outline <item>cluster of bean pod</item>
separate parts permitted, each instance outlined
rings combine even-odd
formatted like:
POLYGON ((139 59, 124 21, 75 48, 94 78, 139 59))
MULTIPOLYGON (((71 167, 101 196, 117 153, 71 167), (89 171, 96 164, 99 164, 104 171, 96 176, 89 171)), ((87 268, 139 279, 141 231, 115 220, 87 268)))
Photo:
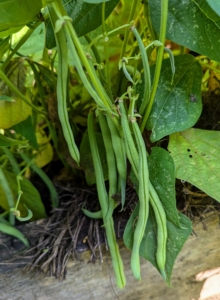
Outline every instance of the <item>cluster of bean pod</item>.
MULTIPOLYGON (((149 211, 149 203, 152 206, 157 224, 157 243, 156 258, 159 270, 164 278, 166 278, 165 266, 166 260, 166 248, 167 238, 166 215, 164 209, 156 192, 149 179, 148 165, 147 158, 148 154, 145 145, 134 111, 135 102, 135 98, 131 91, 126 92, 126 97, 123 96, 118 99, 118 110, 115 110, 112 102, 99 79, 94 68, 86 56, 71 24, 71 19, 67 16, 60 0, 56 0, 52 2, 48 2, 48 7, 49 13, 54 29, 59 60, 58 64, 57 85, 58 109, 59 116, 63 131, 70 153, 75 161, 79 164, 80 161, 79 152, 74 140, 73 134, 69 123, 67 110, 66 99, 68 64, 68 48, 74 64, 85 87, 97 104, 97 108, 96 112, 90 112, 88 116, 88 133, 96 177, 97 188, 101 211, 92 213, 85 209, 82 209, 87 216, 95 218, 102 218, 104 225, 118 287, 123 288, 126 282, 122 261, 116 239, 112 214, 117 205, 112 197, 119 192, 121 193, 121 202, 123 207, 125 200, 125 189, 127 173, 127 160, 131 165, 132 169, 139 183, 138 192, 140 205, 138 218, 136 226, 134 230, 132 254, 131 255, 131 269, 136 279, 141 279, 139 251, 146 227, 149 211), (99 126, 102 133, 106 153, 108 169, 109 188, 107 192, 104 178, 101 160, 97 143, 94 124, 96 120, 99 122, 99 126), (124 103, 126 98, 131 102, 128 106, 124 103), (84 69, 86 69, 87 75, 85 73, 84 69)), ((134 34, 138 43, 144 68, 144 77, 146 89, 140 109, 143 111, 147 108, 150 90, 150 80, 148 60, 145 48, 136 28, 132 26, 131 30, 134 34)), ((127 78, 130 76, 128 72, 132 69, 126 66, 123 60, 123 69, 127 78)), ((134 81, 141 76, 134 75, 134 81)))

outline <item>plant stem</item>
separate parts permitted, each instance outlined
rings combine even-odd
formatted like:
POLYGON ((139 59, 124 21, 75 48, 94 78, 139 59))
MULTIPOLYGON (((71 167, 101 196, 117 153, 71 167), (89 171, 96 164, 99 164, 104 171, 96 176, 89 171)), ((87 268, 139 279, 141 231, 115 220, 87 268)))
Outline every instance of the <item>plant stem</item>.
MULTIPOLYGON (((126 28, 124 39, 122 47, 122 50, 120 55, 120 59, 125 56, 126 49, 128 41, 129 33, 130 33, 130 29, 128 28, 126 28)), ((137 0, 133 0, 132 6, 131 9, 129 16, 128 23, 130 23, 134 18, 135 13, 138 3, 138 1, 137 0)))
MULTIPOLYGON (((151 92, 147 109, 143 117, 140 128, 142 133, 144 129, 149 116, 151 111, 154 100, 156 93, 160 76, 161 69, 163 58, 164 50, 164 46, 161 46, 160 46, 158 50, 154 78, 151 92)), ((160 32, 159 41, 164 45, 165 41, 166 33, 167 17, 168 13, 168 0, 161 0, 161 15, 160 32)))
POLYGON ((107 89, 109 97, 112 99, 111 85, 110 76, 109 60, 108 43, 109 38, 106 32, 105 19, 105 2, 103 2, 102 5, 102 26, 104 39, 104 45, 105 61, 106 61, 105 66, 105 72, 107 84, 107 89))

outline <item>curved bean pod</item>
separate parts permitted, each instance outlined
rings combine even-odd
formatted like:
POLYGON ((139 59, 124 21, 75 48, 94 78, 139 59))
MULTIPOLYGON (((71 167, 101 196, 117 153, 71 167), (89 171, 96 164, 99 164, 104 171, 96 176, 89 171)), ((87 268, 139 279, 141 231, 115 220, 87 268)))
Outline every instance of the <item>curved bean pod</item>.
POLYGON ((101 210, 96 212, 90 212, 89 210, 82 208, 83 213, 88 217, 92 219, 99 219, 103 218, 102 213, 102 211, 101 210))

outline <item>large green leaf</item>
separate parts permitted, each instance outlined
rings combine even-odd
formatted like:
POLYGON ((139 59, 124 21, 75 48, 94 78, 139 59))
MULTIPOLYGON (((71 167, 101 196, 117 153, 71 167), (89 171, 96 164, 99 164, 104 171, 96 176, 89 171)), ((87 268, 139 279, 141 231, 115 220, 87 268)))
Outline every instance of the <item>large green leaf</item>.
POLYGON ((149 159, 149 170, 150 178, 151 182, 155 189, 160 199, 166 212, 167 219, 172 222, 177 226, 179 226, 179 219, 178 212, 176 206, 175 180, 175 167, 173 159, 167 151, 159 147, 153 147, 151 154, 148 159, 149 159))
MULTIPOLYGON (((102 24, 102 3, 95 4, 85 3, 75 0, 62 0, 67 13, 73 20, 72 24, 78 36, 78 37, 83 36, 94 30, 102 24)), ((46 47, 50 49, 55 47, 56 45, 53 30, 51 23, 47 20, 46 37, 46 47)), ((105 18, 107 18, 113 10, 119 1, 120 0, 112 0, 105 3, 105 18)))
POLYGON ((0 2, 0 13, 1 17, 0 22, 0 31, 3 31, 12 27, 17 27, 22 26, 26 24, 32 20, 40 11, 42 6, 42 1, 40 0, 31 0, 33 1, 25 0, 5 0, 0 2))
MULTIPOLYGON (((166 281, 169 286, 172 273, 173 266, 176 258, 178 254, 182 248, 185 242, 191 233, 191 223, 189 219, 184 215, 179 213, 180 227, 176 226, 171 222, 167 220, 167 229, 168 235, 166 249, 166 262, 165 266, 166 276, 166 281)), ((150 206, 149 216, 143 239, 141 243, 140 250, 140 255, 151 262, 155 267, 159 270, 156 260, 157 236, 156 230, 157 226, 156 221, 152 208, 150 206)), ((138 216, 139 204, 138 204, 132 214, 126 226, 123 238, 125 244, 128 248, 132 249, 133 243, 133 239, 134 225, 138 216)))
POLYGON ((206 0, 192 0, 200 9, 202 12, 204 14, 212 21, 220 28, 220 18, 216 13, 216 12, 212 10, 212 9, 209 5, 206 0))
POLYGON ((219 0, 206 0, 212 9, 220 16, 220 4, 219 0))
MULTIPOLYGON (((201 10, 195 2, 191 0, 186 0, 182 1, 176 0, 170 0, 168 10, 167 29, 166 38, 171 40, 178 44, 182 45, 196 52, 206 56, 213 60, 220 61, 219 42, 220 44, 220 20, 214 21, 207 17, 206 12, 201 10)), ((161 0, 149 0, 150 13, 154 29, 158 34, 160 29, 160 24, 161 0)))
MULTIPOLYGON (((193 56, 186 54, 175 57, 175 63, 176 71, 172 85, 171 82, 172 73, 169 59, 163 61, 160 80, 151 113, 147 123, 147 128, 152 130, 151 140, 154 142, 169 134, 187 129, 193 126, 197 121, 202 111, 201 92, 201 88, 202 70, 200 64, 195 60, 193 56)), ((151 74, 154 75, 155 68, 151 68, 151 74)))
MULTIPOLYGON (((81 156, 80 164, 85 173, 86 180, 89 185, 96 183, 96 178, 94 166, 92 156, 90 145, 89 141, 88 134, 84 134, 83 139, 80 146, 80 158, 81 156)), ((108 169, 107 164, 106 153, 103 140, 102 135, 101 133, 96 133, 96 137, 99 151, 100 158, 102 163, 104 178, 106 181, 108 178, 108 169)))
MULTIPOLYGON (((31 210, 33 214, 33 218, 30 220, 35 220, 40 219, 46 217, 44 206, 42 203, 41 198, 39 193, 30 181, 29 181, 25 178, 23 176, 21 181, 20 179, 21 190, 23 193, 21 196, 20 202, 18 206, 18 210, 20 211, 21 215, 21 217, 26 217, 28 213, 27 208, 31 210)), ((16 174, 3 170, 4 174, 9 185, 15 202, 16 202, 18 193, 18 189, 17 180, 16 174)), ((1 185, 0 187, 0 206, 3 207, 7 212, 10 208, 8 204, 7 198, 1 185)))
POLYGON ((179 133, 171 134, 168 148, 174 160, 176 171, 176 177, 189 182, 203 191, 218 201, 220 201, 220 184, 219 186, 220 178, 220 131, 211 131, 191 128, 191 129, 179 133))

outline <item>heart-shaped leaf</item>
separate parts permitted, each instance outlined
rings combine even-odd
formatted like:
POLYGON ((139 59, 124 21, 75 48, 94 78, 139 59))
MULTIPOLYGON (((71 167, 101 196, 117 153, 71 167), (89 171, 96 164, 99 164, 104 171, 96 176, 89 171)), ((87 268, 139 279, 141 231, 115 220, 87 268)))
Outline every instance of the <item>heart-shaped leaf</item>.
MULTIPOLYGON (((175 57, 175 64, 176 70, 172 85, 171 82, 172 73, 169 59, 163 61, 160 78, 157 91, 151 113, 147 122, 147 128, 152 130, 151 140, 154 142, 169 134, 187 129, 193 126, 197 121, 202 111, 201 92, 201 88, 202 70, 200 64, 190 55, 186 54, 175 57)), ((155 68, 151 68, 151 73, 153 77, 155 68)))

